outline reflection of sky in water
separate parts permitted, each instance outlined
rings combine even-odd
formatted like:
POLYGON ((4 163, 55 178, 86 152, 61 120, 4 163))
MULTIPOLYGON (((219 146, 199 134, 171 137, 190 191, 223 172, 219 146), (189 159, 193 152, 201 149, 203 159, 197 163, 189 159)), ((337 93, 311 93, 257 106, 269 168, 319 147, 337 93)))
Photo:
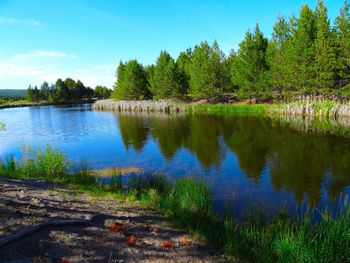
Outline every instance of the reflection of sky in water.
POLYGON ((338 194, 349 191, 350 177, 350 166, 347 161, 350 156, 349 142, 332 137, 322 136, 311 137, 283 127, 268 120, 249 118, 196 116, 188 117, 184 116, 180 117, 118 115, 112 113, 91 111, 89 105, 62 107, 58 106, 19 108, 0 110, 0 122, 6 124, 6 130, 0 132, 0 157, 19 156, 21 147, 28 145, 39 147, 47 144, 54 145, 66 153, 70 159, 87 161, 90 166, 97 169, 112 167, 140 167, 147 171, 163 173, 173 176, 194 175, 203 175, 211 187, 214 194, 214 203, 221 212, 226 204, 234 214, 238 215, 258 201, 267 210, 284 205, 293 210, 296 206, 296 199, 300 202, 310 202, 310 195, 321 206, 328 204, 330 191, 338 194), (329 161, 330 155, 336 157, 329 161))

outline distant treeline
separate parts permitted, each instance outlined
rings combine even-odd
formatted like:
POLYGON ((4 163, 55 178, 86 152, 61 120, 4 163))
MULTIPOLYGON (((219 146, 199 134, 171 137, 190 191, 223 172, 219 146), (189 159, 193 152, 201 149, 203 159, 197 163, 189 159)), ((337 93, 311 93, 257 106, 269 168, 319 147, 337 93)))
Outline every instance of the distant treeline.
POLYGON ((220 49, 216 41, 210 46, 206 41, 179 54, 176 59, 172 58, 166 50, 161 52, 154 65, 142 66, 136 59, 120 63, 117 70, 117 79, 112 96, 117 99, 158 99, 163 98, 196 99, 219 99, 230 93, 234 93, 241 98, 274 99, 283 99, 290 96, 313 94, 319 94, 327 96, 339 96, 346 97, 350 95, 350 19, 348 2, 346 1, 331 27, 324 1, 319 0, 314 11, 306 5, 301 6, 299 17, 291 16, 288 20, 283 16, 279 16, 274 26, 271 39, 267 39, 261 31, 258 24, 252 32, 248 30, 237 51, 232 51, 227 57, 220 49))
POLYGON ((67 78, 63 81, 62 79, 58 79, 55 83, 50 85, 46 82, 43 83, 39 89, 37 86, 32 87, 31 85, 27 90, 26 97, 29 101, 36 102, 40 101, 59 102, 64 102, 77 101, 90 100, 93 98, 109 98, 111 94, 111 90, 104 86, 97 86, 93 89, 84 85, 80 80, 76 81, 70 78, 67 78))
POLYGON ((25 98, 26 92, 26 90, 17 89, 0 89, 0 98, 6 100, 16 100, 25 98))

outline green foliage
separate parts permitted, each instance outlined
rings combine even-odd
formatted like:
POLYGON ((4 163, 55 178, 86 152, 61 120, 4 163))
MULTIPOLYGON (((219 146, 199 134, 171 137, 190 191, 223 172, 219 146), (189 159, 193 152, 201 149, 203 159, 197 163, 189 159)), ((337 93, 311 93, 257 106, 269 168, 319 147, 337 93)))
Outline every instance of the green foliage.
POLYGON ((65 155, 56 149, 47 146, 44 151, 32 149, 29 147, 22 149, 22 159, 16 163, 17 172, 21 174, 22 177, 31 178, 45 178, 58 179, 63 178, 67 174, 69 165, 65 155))
POLYGON ((40 91, 37 87, 36 85, 34 88, 30 85, 27 90, 26 94, 26 98, 30 101, 35 102, 39 102, 41 98, 40 91))
POLYGON ((63 153, 56 148, 46 146, 43 150, 39 149, 34 149, 28 146, 28 147, 22 149, 22 159, 10 158, 4 160, 0 160, 0 176, 15 178, 30 178, 41 179, 58 182, 68 183, 91 184, 95 183, 95 178, 88 169, 86 164, 82 163, 79 167, 73 167, 72 164, 63 153))
POLYGON ((31 102, 38 102, 42 101, 53 102, 65 102, 89 100, 93 97, 95 92, 89 87, 85 87, 83 83, 79 79, 77 82, 70 78, 63 80, 58 78, 55 84, 50 85, 45 81, 41 86, 39 90, 35 85, 34 89, 30 84, 26 92, 26 98, 31 102))
POLYGON ((316 56, 315 60, 316 74, 316 83, 318 90, 323 91, 321 90, 328 89, 334 86, 336 60, 335 59, 334 40, 331 33, 330 28, 330 23, 327 17, 327 10, 323 2, 323 0, 319 0, 316 9, 316 14, 317 20, 316 24, 317 32, 315 42, 315 48, 316 56))
POLYGON ((131 60, 125 63, 120 62, 117 72, 117 81, 115 85, 113 95, 112 93, 113 98, 118 99, 124 99, 129 100, 150 98, 150 93, 148 89, 148 83, 147 74, 145 68, 135 60, 131 60))
POLYGON ((267 54, 268 40, 264 37, 257 23, 254 33, 247 31, 244 41, 240 43, 237 59, 233 66, 232 81, 239 86, 240 92, 246 94, 250 100, 253 96, 257 97, 259 93, 264 91, 266 88, 266 82, 268 66, 267 61, 267 54))
POLYGON ((180 73, 176 64, 172 57, 165 51, 162 51, 156 62, 156 64, 150 77, 149 80, 150 85, 149 88, 153 95, 154 99, 178 98, 184 96, 186 92, 181 84, 179 76, 180 73))
POLYGON ((273 91, 278 93, 279 98, 281 99, 283 95, 283 92, 290 89, 290 85, 288 79, 289 74, 288 61, 286 57, 286 51, 290 43, 292 27, 291 22, 288 22, 283 16, 279 16, 273 28, 272 39, 269 44, 267 51, 267 60, 270 68, 268 81, 269 85, 269 89, 273 91))
POLYGON ((222 63, 222 78, 223 92, 233 92, 237 90, 238 88, 238 86, 233 83, 232 80, 232 69, 235 64, 237 59, 237 55, 235 51, 233 50, 232 49, 229 55, 222 63))
POLYGON ((200 113, 221 114, 225 114, 232 113, 235 115, 256 115, 267 116, 273 109, 278 107, 276 105, 260 104, 251 105, 229 104, 216 104, 212 105, 189 105, 186 107, 186 111, 192 113, 200 113))
POLYGON ((216 99, 222 96, 223 87, 222 82, 223 76, 222 63, 224 59, 224 55, 220 49, 216 41, 215 41, 211 47, 207 42, 203 42, 199 45, 194 48, 193 57, 190 69, 190 88, 189 93, 190 97, 196 100, 199 99, 216 99))
POLYGON ((291 83, 294 89, 299 89, 304 92, 315 92, 315 81, 316 77, 315 66, 315 42, 317 31, 315 14, 313 12, 307 5, 303 5, 300 12, 300 16, 296 24, 297 26, 293 32, 291 43, 287 52, 288 52, 287 58, 290 60, 291 68, 291 83))
POLYGON ((176 61, 176 63, 178 70, 178 80, 180 84, 181 88, 182 86, 183 95, 187 96, 189 88, 190 76, 190 69, 192 62, 193 57, 193 53, 191 49, 190 48, 185 51, 186 52, 181 52, 178 57, 176 61))
POLYGON ((334 28, 336 39, 337 66, 337 79, 338 85, 343 86, 350 84, 350 20, 349 5, 347 0, 345 0, 344 5, 340 11, 340 15, 336 19, 334 28))
POLYGON ((95 87, 95 93, 97 98, 102 99, 106 99, 110 97, 112 92, 112 91, 105 86, 101 86, 99 85, 95 87))

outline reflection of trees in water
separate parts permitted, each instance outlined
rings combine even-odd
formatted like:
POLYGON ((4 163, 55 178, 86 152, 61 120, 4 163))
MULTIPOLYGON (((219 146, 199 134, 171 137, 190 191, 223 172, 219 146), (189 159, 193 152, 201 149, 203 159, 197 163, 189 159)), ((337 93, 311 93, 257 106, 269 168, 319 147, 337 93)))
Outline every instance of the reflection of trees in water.
POLYGON ((298 131, 315 133, 326 134, 334 134, 339 135, 350 138, 350 117, 340 117, 336 119, 328 118, 322 118, 310 116, 290 115, 278 115, 273 117, 273 119, 282 123, 287 127, 298 131))
POLYGON ((149 120, 140 115, 134 114, 118 114, 117 117, 119 122, 119 126, 121 134, 125 147, 129 148, 130 144, 138 152, 142 150, 146 142, 149 131, 149 120))
POLYGON ((256 118, 250 116, 249 120, 241 117, 233 118, 229 116, 224 118, 223 125, 224 123, 223 130, 224 140, 228 147, 236 154, 240 167, 248 178, 258 182, 261 177, 261 173, 266 165, 267 158, 271 147, 265 139, 270 136, 265 132, 269 132, 269 123, 260 121, 256 118))
POLYGON ((183 146, 186 139, 190 135, 190 130, 189 123, 184 115, 178 115, 180 116, 172 115, 151 115, 150 120, 152 129, 151 132, 152 137, 158 141, 159 147, 162 153, 167 160, 169 160, 173 158, 179 148, 183 146))
POLYGON ((317 203, 321 197, 321 187, 327 172, 332 173, 326 189, 330 198, 335 199, 342 192, 346 186, 350 185, 350 143, 348 138, 350 138, 350 118, 340 118, 336 120, 296 116, 281 116, 273 122, 279 124, 284 127, 284 132, 279 137, 279 150, 274 159, 271 171, 271 181, 276 189, 283 188, 287 188, 293 191, 298 201, 302 200, 303 194, 307 194, 311 203, 317 203), (323 136, 330 133, 343 136, 323 136))
POLYGON ((155 115, 119 114, 118 119, 123 140, 126 147, 131 144, 136 150, 140 151, 146 142, 149 131, 153 139, 157 140, 160 149, 165 158, 169 160, 174 157, 178 149, 185 148, 192 152, 197 158, 203 167, 209 169, 212 165, 218 169, 221 165, 226 153, 227 147, 236 154, 240 167, 248 179, 258 183, 264 169, 269 169, 271 183, 275 190, 286 189, 293 192, 297 201, 301 202, 306 194, 311 204, 317 203, 321 197, 321 188, 327 172, 331 172, 332 176, 327 189, 329 196, 336 197, 350 182, 350 152, 349 141, 338 137, 324 136, 313 133, 299 133, 294 126, 303 127, 310 124, 292 124, 284 121, 253 117, 198 115, 155 115))
POLYGON ((5 130, 6 125, 5 124, 0 122, 0 131, 5 130))
POLYGON ((217 117, 213 116, 197 116, 179 115, 129 114, 118 114, 118 119, 123 141, 126 146, 132 145, 137 150, 141 150, 147 138, 149 131, 153 139, 157 140, 160 149, 165 158, 169 160, 174 157, 178 149, 185 148, 195 154, 202 166, 209 169, 213 164, 218 170, 225 155, 226 148, 220 145, 220 138, 221 130, 219 126, 212 123, 218 123, 217 117))
POLYGON ((329 158, 331 158, 331 169, 333 173, 332 179, 329 186, 329 196, 334 199, 337 195, 343 191, 345 187, 350 185, 350 153, 349 155, 350 148, 350 144, 347 142, 343 144, 334 144, 332 150, 329 154, 329 158), (338 154, 332 154, 336 152, 338 154))
POLYGON ((329 145, 325 145, 319 144, 319 140, 316 140, 310 136, 306 136, 286 131, 274 138, 277 140, 273 143, 278 147, 274 147, 275 151, 276 151, 271 160, 271 167, 270 176, 272 184, 276 190, 283 188, 290 190, 294 193, 295 197, 298 202, 302 201, 305 193, 308 196, 310 203, 316 203, 320 200, 321 194, 320 190, 322 182, 329 166, 327 159, 327 155, 325 151, 329 145))
POLYGON ((197 116, 193 115, 187 118, 190 124, 190 131, 189 135, 185 141, 184 147, 188 149, 195 154, 197 158, 203 166, 205 168, 209 169, 212 164, 218 169, 221 165, 226 153, 226 147, 220 144, 221 126, 221 118, 217 116, 201 115, 197 116))

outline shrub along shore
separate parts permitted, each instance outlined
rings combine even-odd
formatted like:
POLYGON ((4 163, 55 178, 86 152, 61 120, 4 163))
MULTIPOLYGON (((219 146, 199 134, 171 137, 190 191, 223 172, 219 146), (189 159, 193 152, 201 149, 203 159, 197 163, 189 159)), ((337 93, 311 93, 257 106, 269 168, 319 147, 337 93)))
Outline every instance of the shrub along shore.
POLYGON ((333 215, 326 211, 322 211, 322 216, 319 222, 312 223, 311 212, 293 219, 282 212, 272 219, 267 220, 260 211, 253 212, 245 224, 236 224, 233 218, 229 215, 223 217, 216 214, 214 210, 210 189, 205 182, 188 177, 173 182, 160 175, 144 175, 129 181, 127 189, 121 187, 120 176, 113 176, 109 185, 102 185, 88 169, 86 165, 75 165, 68 161, 64 154, 55 149, 48 147, 44 150, 34 150, 29 148, 24 151, 20 160, 11 158, 0 162, 0 176, 12 178, 32 178, 63 183, 72 188, 88 192, 93 195, 114 197, 118 200, 133 200, 154 208, 167 215, 169 219, 199 238, 203 238, 220 246, 226 255, 232 255, 254 262, 350 262, 350 206, 346 199, 338 215, 333 215))

